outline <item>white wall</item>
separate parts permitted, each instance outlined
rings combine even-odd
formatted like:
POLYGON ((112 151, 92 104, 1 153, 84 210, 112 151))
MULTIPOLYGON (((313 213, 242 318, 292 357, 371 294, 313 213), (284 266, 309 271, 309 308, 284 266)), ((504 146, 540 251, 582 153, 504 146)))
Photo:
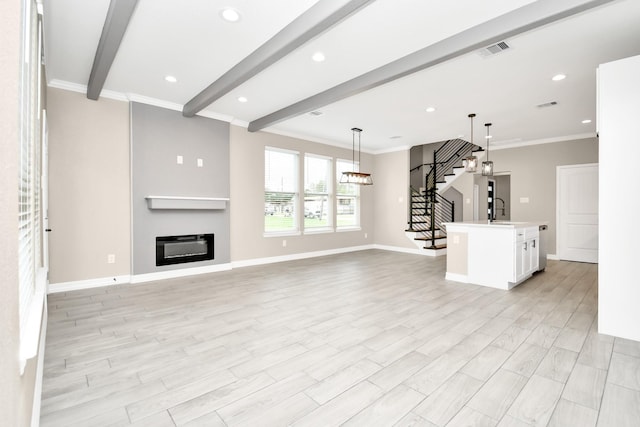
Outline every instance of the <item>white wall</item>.
POLYGON ((50 283, 56 283, 112 277, 130 274, 131 243, 130 232, 130 216, 129 106, 127 102, 104 99, 97 101, 88 100, 84 94, 49 88, 47 94, 49 133, 49 222, 51 230, 49 243, 50 249, 50 283), (114 254, 116 263, 107 263, 107 254, 114 254))
POLYGON ((20 376, 19 363, 20 330, 19 325, 18 238, 18 166, 20 139, 20 78, 19 71, 21 43, 21 1, 1 1, 0 6, 0 28, 2 28, 2 41, 0 45, 0 131, 0 151, 2 158, 0 165, 0 234, 3 238, 0 247, 0 426, 29 426, 34 395, 36 358, 28 360, 24 375, 20 376))
POLYGON ((638 169, 633 159, 640 148, 640 55, 630 58, 600 65, 599 70, 599 89, 598 126, 600 137, 599 196, 599 311, 598 326, 601 333, 640 341, 640 282, 637 264, 639 255, 640 229, 638 225, 638 213, 640 209, 640 200, 637 196, 638 182, 638 169))
POLYGON ((409 150, 393 152, 375 155, 374 196, 375 230, 375 244, 415 250, 416 246, 406 236, 404 231, 408 226, 409 166, 410 160, 410 154, 409 150))
MULTIPOLYGON (((548 221, 548 253, 556 255, 556 167, 560 165, 567 165, 593 163, 598 163, 598 140, 594 138, 583 139, 496 150, 491 150, 491 159, 494 163, 496 173, 506 173, 510 174, 511 205, 511 221, 548 221), (522 203, 521 198, 529 199, 527 203, 522 203)), ((473 200, 473 180, 466 173, 452 185, 464 194, 464 221, 472 219, 472 205, 466 203, 467 198, 473 200)), ((480 198, 483 202, 479 211, 481 220, 487 220, 486 203, 486 178, 477 174, 480 190, 480 198)))

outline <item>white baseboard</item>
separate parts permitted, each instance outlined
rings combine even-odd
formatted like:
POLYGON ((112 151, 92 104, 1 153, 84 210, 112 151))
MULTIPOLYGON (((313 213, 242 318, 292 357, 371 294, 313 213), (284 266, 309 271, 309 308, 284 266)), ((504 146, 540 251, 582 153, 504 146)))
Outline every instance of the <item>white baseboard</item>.
POLYGON ((227 263, 223 264, 219 264, 207 266, 180 269, 135 275, 131 276, 130 283, 141 283, 145 282, 190 276, 231 270, 231 263, 227 263))
POLYGON ((47 294, 50 294, 62 292, 80 290, 113 285, 130 283, 131 279, 131 275, 122 275, 118 276, 75 281, 55 283, 50 283, 48 286, 47 294))
POLYGON ((428 250, 430 249, 418 249, 399 247, 384 245, 379 245, 375 244, 373 249, 377 249, 390 251, 406 253, 424 256, 435 257, 447 254, 446 253, 446 249, 428 250))
POLYGON ((319 251, 299 253, 280 256, 250 259, 202 267, 188 268, 143 274, 133 275, 128 275, 49 284, 47 293, 49 294, 122 284, 133 283, 131 284, 167 279, 185 277, 189 276, 230 270, 234 268, 238 268, 318 257, 365 250, 376 249, 433 257, 446 254, 446 248, 434 251, 422 249, 414 249, 383 245, 370 244, 319 251))
POLYGON ((456 274, 447 272, 444 279, 449 280, 464 283, 469 283, 469 280, 467 275, 460 274, 456 274))
POLYGON ((357 246, 310 252, 291 254, 287 255, 252 259, 231 262, 233 268, 237 268, 275 263, 317 257, 365 250, 374 249, 376 245, 363 245, 361 246, 357 246))
POLYGON ((557 256, 559 255, 553 254, 547 254, 547 259, 550 260, 559 260, 561 259, 557 256))

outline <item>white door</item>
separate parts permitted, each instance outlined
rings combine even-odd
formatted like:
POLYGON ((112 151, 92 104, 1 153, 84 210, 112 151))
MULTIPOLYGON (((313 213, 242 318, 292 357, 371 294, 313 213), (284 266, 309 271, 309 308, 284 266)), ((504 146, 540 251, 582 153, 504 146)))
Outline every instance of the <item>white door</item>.
POLYGON ((563 260, 598 263, 598 164, 585 164, 583 165, 557 166, 557 204, 558 212, 557 247, 558 257, 563 260))

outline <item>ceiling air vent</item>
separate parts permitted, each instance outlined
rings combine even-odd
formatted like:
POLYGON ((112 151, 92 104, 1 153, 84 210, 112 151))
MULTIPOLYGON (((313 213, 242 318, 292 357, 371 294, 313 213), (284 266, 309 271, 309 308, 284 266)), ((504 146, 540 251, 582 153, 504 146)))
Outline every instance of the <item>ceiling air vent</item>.
POLYGON ((550 102, 549 102, 537 105, 536 107, 539 108, 545 108, 555 106, 558 104, 556 101, 552 101, 550 102))
POLYGON ((502 52, 510 48, 506 41, 502 41, 495 44, 489 46, 478 51, 478 52, 482 57, 486 57, 494 55, 502 52))
POLYGON ((316 110, 317 111, 313 111, 309 112, 310 115, 315 116, 319 116, 323 114, 323 112, 322 111, 316 110))

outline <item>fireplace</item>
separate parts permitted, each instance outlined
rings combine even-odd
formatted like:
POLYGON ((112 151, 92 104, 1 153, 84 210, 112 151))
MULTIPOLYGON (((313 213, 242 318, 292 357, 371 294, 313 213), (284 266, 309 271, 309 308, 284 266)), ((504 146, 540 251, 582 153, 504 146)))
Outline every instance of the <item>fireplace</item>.
POLYGON ((193 235, 169 236, 156 237, 156 266, 170 265, 175 264, 209 260, 214 259, 214 234, 195 234, 193 235))

